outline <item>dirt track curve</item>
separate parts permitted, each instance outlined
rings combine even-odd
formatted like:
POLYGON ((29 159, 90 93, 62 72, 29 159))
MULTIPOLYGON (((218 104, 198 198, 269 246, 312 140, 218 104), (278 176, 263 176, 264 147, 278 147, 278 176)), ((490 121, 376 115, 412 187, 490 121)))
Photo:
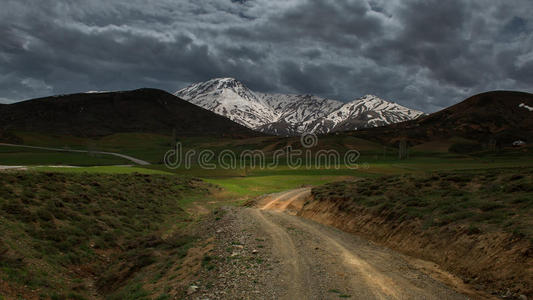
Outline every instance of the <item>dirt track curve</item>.
POLYGON ((97 151, 81 150, 67 149, 47 147, 33 146, 13 144, 4 143, 0 143, 0 146, 17 147, 21 147, 25 148, 34 149, 54 151, 64 152, 81 153, 90 153, 106 155, 110 155, 122 158, 130 161, 136 164, 141 165, 150 165, 150 163, 146 161, 130 156, 118 153, 113 152, 97 151))

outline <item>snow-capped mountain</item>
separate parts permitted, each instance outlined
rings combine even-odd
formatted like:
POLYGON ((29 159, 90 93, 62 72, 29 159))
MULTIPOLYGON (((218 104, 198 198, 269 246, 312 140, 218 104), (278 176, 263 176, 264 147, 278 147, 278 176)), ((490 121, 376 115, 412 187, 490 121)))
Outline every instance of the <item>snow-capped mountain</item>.
POLYGON ((221 115, 225 116, 234 121, 255 130, 274 135, 297 135, 306 132, 314 132, 320 134, 334 131, 353 130, 368 127, 375 127, 417 118, 424 113, 407 108, 400 105, 383 100, 375 96, 368 95, 347 103, 311 95, 264 94, 251 91, 242 83, 232 78, 217 78, 205 82, 194 84, 176 92, 175 95, 197 105, 221 115))
POLYGON ((277 116, 273 109, 259 96, 255 93, 251 91, 240 82, 231 78, 219 78, 195 84, 178 91, 175 95, 192 103, 226 117, 236 122, 249 128, 254 129, 264 124, 277 120, 277 116))

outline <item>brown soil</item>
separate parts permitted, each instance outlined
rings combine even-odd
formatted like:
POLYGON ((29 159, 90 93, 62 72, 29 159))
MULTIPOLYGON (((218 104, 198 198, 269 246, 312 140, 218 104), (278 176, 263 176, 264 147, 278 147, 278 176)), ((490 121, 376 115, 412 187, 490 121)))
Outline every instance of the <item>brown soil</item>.
POLYGON ((202 269, 202 260, 214 248, 213 238, 209 238, 206 240, 202 241, 201 245, 189 249, 186 256, 182 262, 174 264, 171 268, 171 271, 166 273, 161 279, 154 283, 145 285, 146 290, 162 290, 166 288, 168 291, 168 295, 173 299, 182 299, 187 293, 188 284, 198 279, 198 274, 202 269))

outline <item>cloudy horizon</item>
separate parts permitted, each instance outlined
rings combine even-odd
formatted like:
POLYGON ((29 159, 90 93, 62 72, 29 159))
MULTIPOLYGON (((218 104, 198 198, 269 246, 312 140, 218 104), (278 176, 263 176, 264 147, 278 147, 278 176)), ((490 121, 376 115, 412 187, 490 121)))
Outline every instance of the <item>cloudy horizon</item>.
POLYGON ((124 90, 148 87, 174 92, 190 84, 218 77, 234 77, 257 92, 311 94, 347 102, 369 93, 426 112, 433 112, 458 102, 473 94, 493 90, 514 90, 533 92, 533 4, 530 0, 500 1, 478 1, 456 0, 443 1, 395 0, 328 1, 318 0, 269 1, 251 0, 215 0, 183 1, 161 0, 148 3, 140 0, 91 1, 79 2, 64 0, 34 2, 27 0, 4 0, 0 16, 0 104, 45 96, 94 90, 124 90))

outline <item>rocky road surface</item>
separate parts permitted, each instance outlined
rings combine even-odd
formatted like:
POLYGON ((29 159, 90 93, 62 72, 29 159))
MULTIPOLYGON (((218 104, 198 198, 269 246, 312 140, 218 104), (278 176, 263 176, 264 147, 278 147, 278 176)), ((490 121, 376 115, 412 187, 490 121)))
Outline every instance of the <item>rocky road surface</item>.
POLYGON ((216 245, 211 253, 209 265, 198 280, 192 283, 197 288, 188 295, 189 299, 335 299, 343 298, 356 299, 470 299, 423 272, 408 257, 348 233, 301 218, 290 214, 293 206, 311 192, 309 187, 269 196, 263 199, 254 208, 226 208, 220 211, 212 227, 216 245))

